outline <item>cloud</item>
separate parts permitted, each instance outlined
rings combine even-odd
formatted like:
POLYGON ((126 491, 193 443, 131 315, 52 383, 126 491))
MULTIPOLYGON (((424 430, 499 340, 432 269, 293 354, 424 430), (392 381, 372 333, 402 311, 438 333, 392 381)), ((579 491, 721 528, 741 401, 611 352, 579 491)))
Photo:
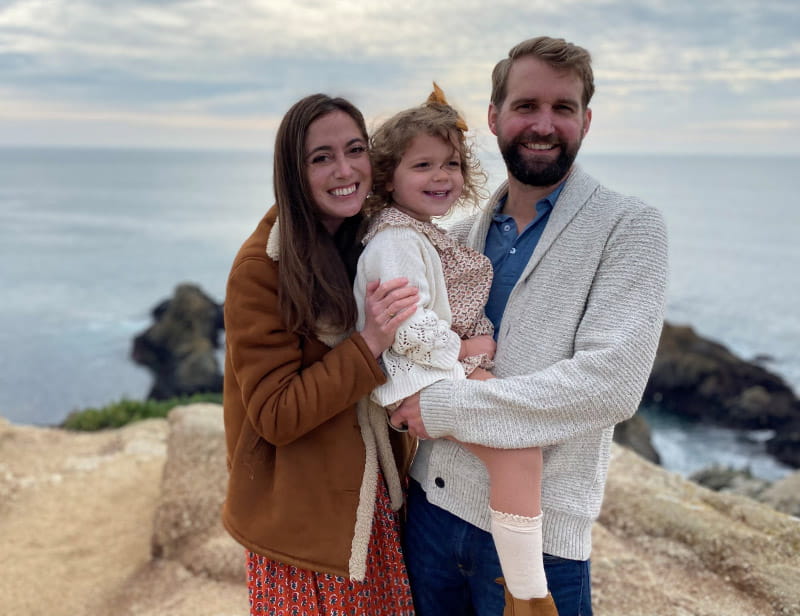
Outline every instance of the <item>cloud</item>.
MULTIPOLYGON (((435 79, 476 128, 485 122, 491 67, 518 41, 542 33, 563 36, 587 47, 593 53, 598 88, 594 108, 609 114, 594 121, 646 126, 653 112, 677 122, 688 110, 699 124, 714 119, 718 112, 750 114, 763 96, 794 99, 800 79, 800 18, 793 2, 742 0, 652 0, 634 3, 622 0, 533 0, 522 5, 514 0, 496 0, 491 7, 476 0, 464 0, 457 5, 414 0, 398 5, 347 0, 332 3, 313 0, 191 0, 148 2, 128 0, 16 0, 0 8, 0 70, 7 99, 0 109, 0 143, 8 142, 14 120, 33 120, 36 114, 54 124, 59 117, 77 127, 95 118, 140 132, 143 124, 180 129, 188 124, 219 139, 225 127, 231 127, 230 145, 242 139, 237 126, 269 127, 298 97, 317 90, 349 96, 374 119, 423 100, 435 79)), ((773 113, 792 113, 788 106, 775 106, 773 113)))

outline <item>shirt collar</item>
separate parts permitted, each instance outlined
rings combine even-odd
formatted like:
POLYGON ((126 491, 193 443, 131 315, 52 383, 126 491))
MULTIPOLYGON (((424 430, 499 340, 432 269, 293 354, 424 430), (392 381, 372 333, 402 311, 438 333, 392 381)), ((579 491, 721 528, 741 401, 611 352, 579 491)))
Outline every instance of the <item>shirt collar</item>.
MULTIPOLYGON (((564 179, 550 194, 536 202, 536 208, 539 212, 543 211, 543 208, 539 208, 539 205, 545 206, 551 209, 553 208, 565 185, 567 179, 564 179)), ((502 222, 511 217, 501 212, 507 198, 507 192, 498 202, 495 207, 493 215, 493 220, 497 222, 502 222)))

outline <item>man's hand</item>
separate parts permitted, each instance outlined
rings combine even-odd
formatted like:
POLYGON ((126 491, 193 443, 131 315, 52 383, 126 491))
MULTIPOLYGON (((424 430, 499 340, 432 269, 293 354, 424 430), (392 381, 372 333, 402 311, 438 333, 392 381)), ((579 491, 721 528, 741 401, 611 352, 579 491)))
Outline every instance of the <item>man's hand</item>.
POLYGON ((390 423, 397 428, 401 428, 404 425, 408 427, 408 431, 411 435, 424 440, 431 438, 425 429, 421 416, 420 403, 420 394, 416 393, 405 399, 390 415, 390 423))

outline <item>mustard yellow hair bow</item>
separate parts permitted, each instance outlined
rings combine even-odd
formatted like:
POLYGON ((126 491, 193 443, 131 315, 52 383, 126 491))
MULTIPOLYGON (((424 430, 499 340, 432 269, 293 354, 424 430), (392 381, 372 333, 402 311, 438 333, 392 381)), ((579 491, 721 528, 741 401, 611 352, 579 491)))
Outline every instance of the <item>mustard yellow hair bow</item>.
MULTIPOLYGON (((450 106, 446 99, 443 90, 433 81, 433 90, 426 102, 436 104, 450 106)), ((468 132, 468 127, 461 114, 457 114, 456 128, 464 132, 468 132)))

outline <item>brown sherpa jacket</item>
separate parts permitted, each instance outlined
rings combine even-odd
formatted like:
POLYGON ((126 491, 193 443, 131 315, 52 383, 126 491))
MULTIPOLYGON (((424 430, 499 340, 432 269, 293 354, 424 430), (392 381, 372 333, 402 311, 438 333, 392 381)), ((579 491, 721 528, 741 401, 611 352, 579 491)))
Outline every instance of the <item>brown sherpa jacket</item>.
POLYGON ((287 331, 277 305, 279 238, 276 207, 272 207, 240 249, 229 276, 225 301, 226 352, 223 399, 229 480, 222 516, 224 525, 236 540, 253 552, 303 568, 359 579, 365 576, 367 550, 373 517, 379 467, 387 481, 394 510, 402 505, 401 479, 409 466, 413 445, 408 435, 388 431, 384 410, 368 402, 367 395, 386 378, 360 334, 332 336, 321 332, 315 337, 303 338, 287 331))

